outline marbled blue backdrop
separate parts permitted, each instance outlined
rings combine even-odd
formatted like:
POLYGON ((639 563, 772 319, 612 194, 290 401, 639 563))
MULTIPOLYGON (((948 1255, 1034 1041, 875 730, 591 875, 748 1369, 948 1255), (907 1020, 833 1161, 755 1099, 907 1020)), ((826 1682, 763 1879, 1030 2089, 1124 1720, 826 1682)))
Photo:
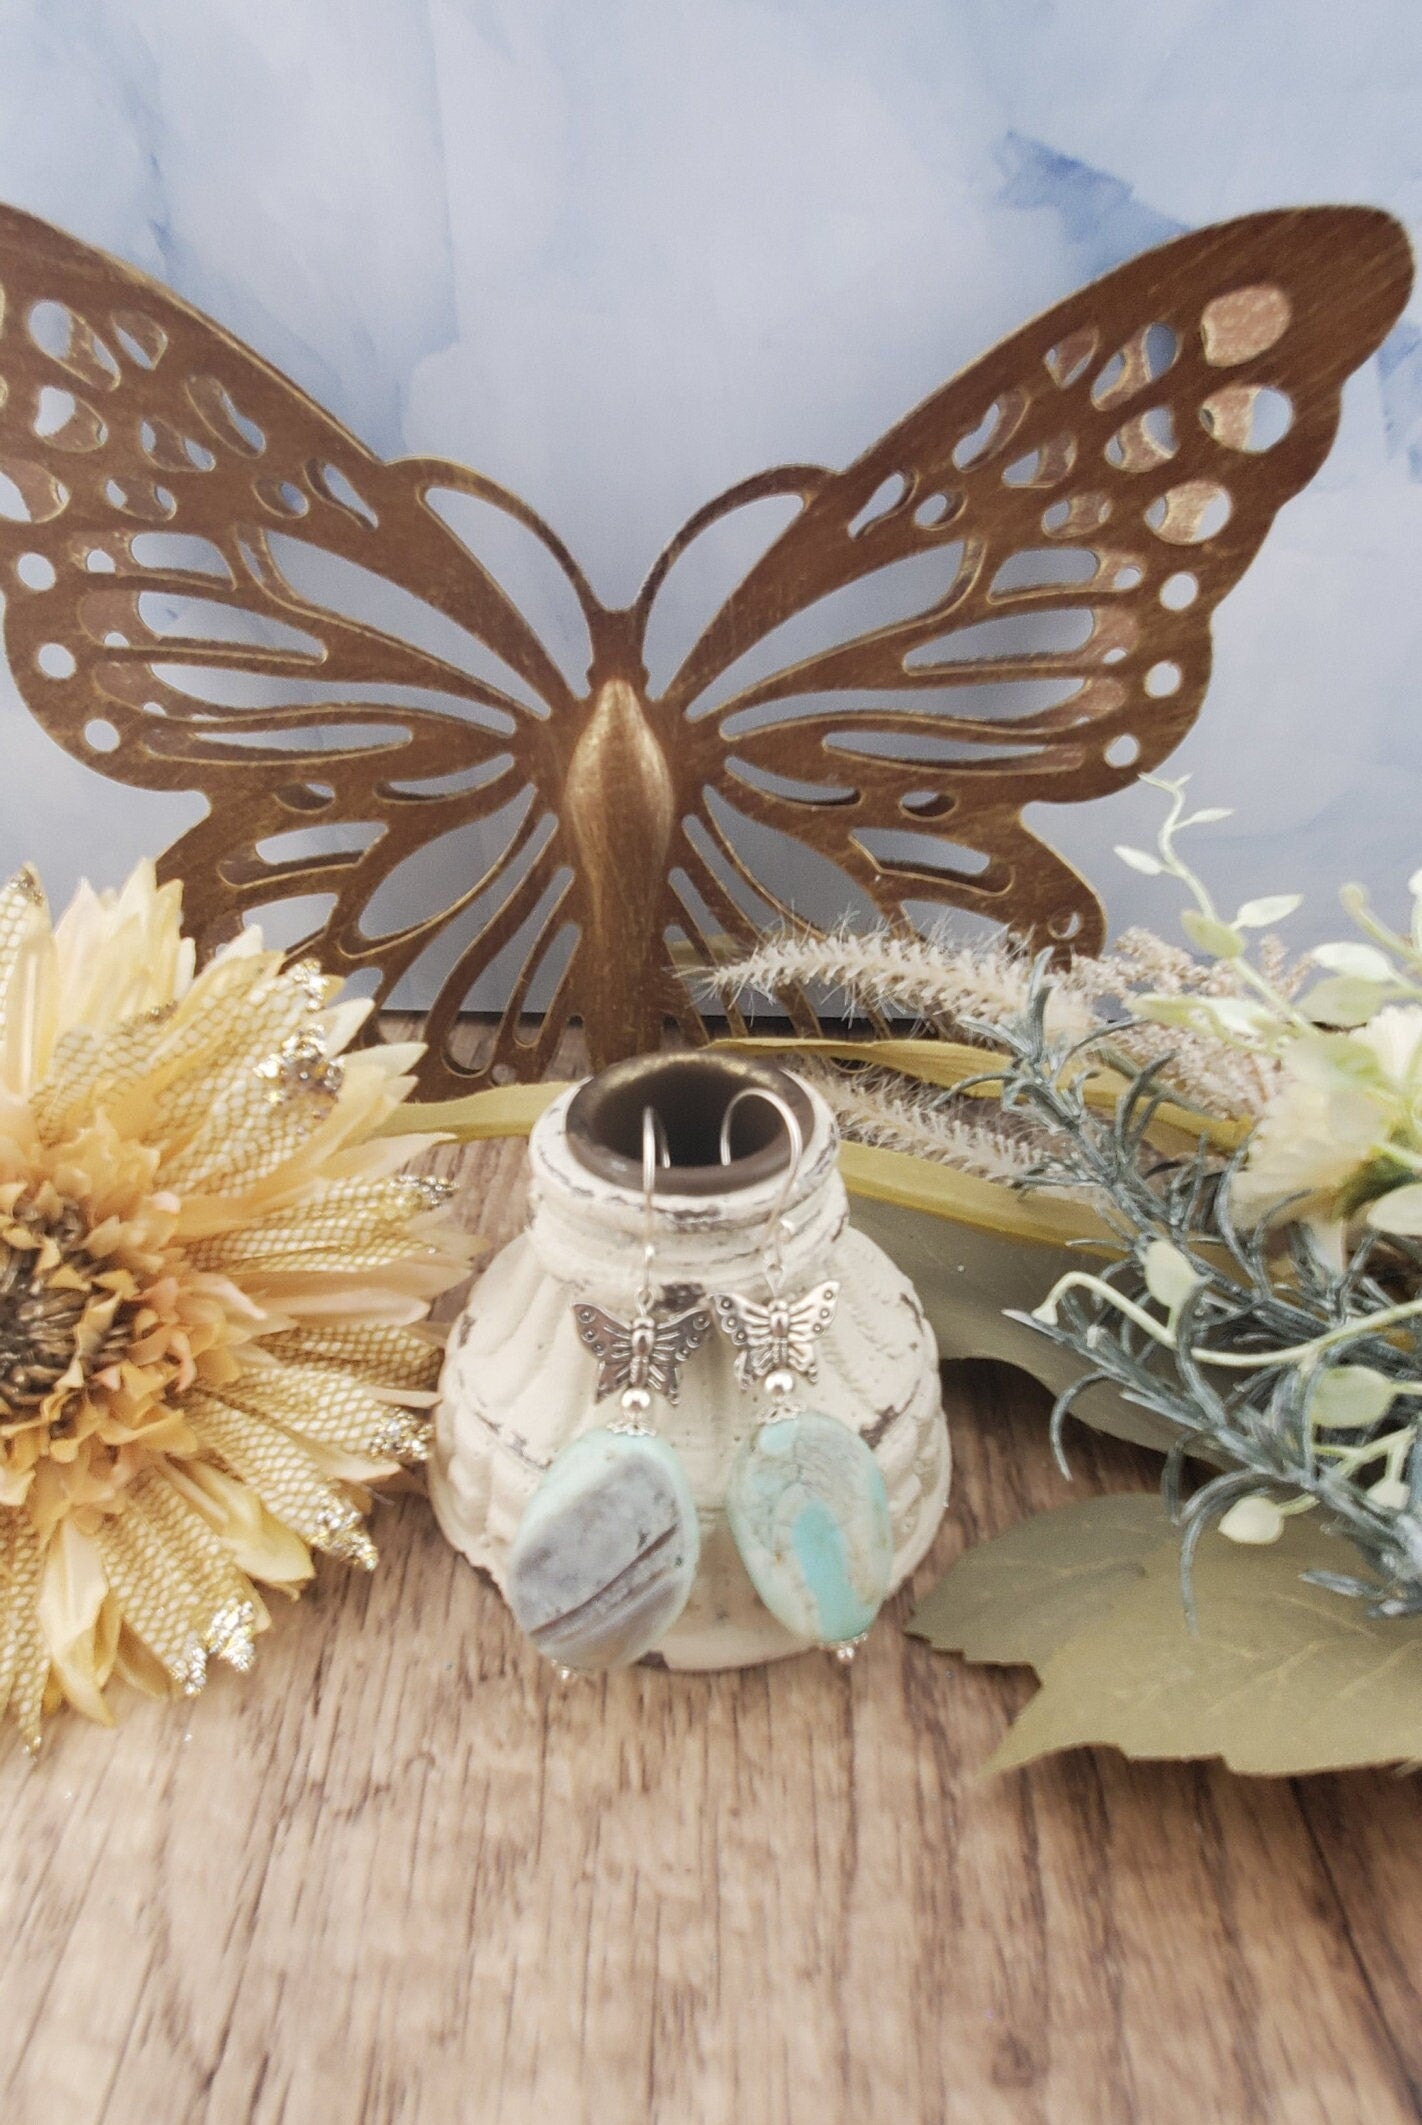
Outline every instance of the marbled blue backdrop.
MULTIPOLYGON (((524 494, 565 533, 604 595, 630 595, 651 556, 693 507, 743 474, 782 459, 841 462, 990 341, 1093 275, 1174 231, 1255 207, 1307 200, 1371 200, 1422 223, 1422 9, 1412 0, 925 0, 10 0, 0 12, 0 193, 158 274, 296 376, 382 453, 429 452, 467 460, 524 494)), ((1305 930, 1326 935, 1334 884, 1361 875, 1392 905, 1421 855, 1422 328, 1405 321, 1350 389, 1339 444, 1313 488, 1290 506, 1218 621, 1216 675, 1201 723, 1178 757, 1205 801, 1238 806, 1211 859, 1225 890, 1306 889, 1305 930)), ((4 682, 0 859, 39 855, 56 897, 83 871, 104 882, 170 836, 195 807, 102 785, 39 734, 4 682)), ((1114 863, 1110 844, 1148 835, 1154 804, 1134 791, 1045 823, 1106 892, 1114 917, 1170 921, 1173 898, 1114 863)))

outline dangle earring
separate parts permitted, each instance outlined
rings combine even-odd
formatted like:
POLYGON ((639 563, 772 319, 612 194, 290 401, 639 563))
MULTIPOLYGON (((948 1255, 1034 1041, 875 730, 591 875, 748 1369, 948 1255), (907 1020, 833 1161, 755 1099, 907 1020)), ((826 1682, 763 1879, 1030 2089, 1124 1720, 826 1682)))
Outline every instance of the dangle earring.
POLYGON ((585 1431, 557 1454, 524 1513, 509 1552, 505 1592, 519 1627, 564 1673, 627 1666, 648 1653, 682 1613, 696 1575, 700 1543, 696 1507, 679 1457, 648 1422, 654 1394, 676 1404, 684 1361, 711 1335, 711 1318, 703 1306, 659 1317, 654 1298, 656 1168, 671 1163, 658 1116, 647 1106, 642 1115, 643 1265, 631 1320, 624 1322, 589 1302, 572 1307, 578 1338, 598 1361, 594 1404, 618 1392, 621 1412, 611 1423, 585 1431))
POLYGON ((797 1376, 812 1385, 817 1377, 816 1341, 833 1319, 840 1286, 829 1280, 793 1300, 784 1293, 783 1244, 791 1229, 784 1215, 803 1157, 803 1136, 794 1110, 776 1092, 749 1086, 731 1099, 723 1119, 719 1149, 723 1166, 731 1160, 731 1119, 742 1100, 759 1099, 775 1107, 786 1130, 790 1154, 784 1184, 767 1222, 763 1246, 768 1303, 725 1291, 712 1297, 717 1324, 737 1350, 736 1379, 743 1392, 760 1387, 766 1398, 756 1428, 740 1448, 731 1472, 726 1503, 728 1521, 751 1581, 765 1606, 796 1636, 833 1648, 841 1661, 850 1661, 887 1595, 892 1569, 893 1542, 886 1488, 881 1470, 863 1439, 840 1420, 798 1405, 797 1376))

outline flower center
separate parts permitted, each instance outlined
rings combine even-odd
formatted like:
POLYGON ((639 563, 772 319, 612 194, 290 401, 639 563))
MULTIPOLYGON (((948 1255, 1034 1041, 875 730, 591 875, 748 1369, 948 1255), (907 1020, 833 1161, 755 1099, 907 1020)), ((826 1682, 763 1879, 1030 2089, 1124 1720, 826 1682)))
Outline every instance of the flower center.
POLYGON ((103 1269, 83 1249, 88 1223, 78 1208, 45 1190, 48 1201, 20 1198, 0 1222, 0 1428, 30 1419, 35 1408, 54 1390, 77 1360, 84 1379, 121 1357, 128 1340, 132 1302, 98 1281, 103 1269))

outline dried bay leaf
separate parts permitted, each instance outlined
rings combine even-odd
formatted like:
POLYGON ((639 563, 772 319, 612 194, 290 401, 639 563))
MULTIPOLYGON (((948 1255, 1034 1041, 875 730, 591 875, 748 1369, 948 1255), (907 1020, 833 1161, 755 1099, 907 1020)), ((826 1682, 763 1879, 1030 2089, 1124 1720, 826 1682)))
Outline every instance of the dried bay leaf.
POLYGON ((541 1082, 501 1085, 454 1100, 435 1102, 407 1101, 389 1117, 376 1134, 391 1136, 426 1132, 466 1142, 527 1135, 540 1115, 562 1093, 572 1088, 568 1082, 546 1080, 541 1082))
POLYGON ((1104 1744, 1138 1760, 1219 1757, 1236 1772, 1277 1776, 1422 1760, 1422 1618, 1372 1619, 1362 1604, 1304 1581, 1304 1570, 1337 1568, 1340 1547, 1311 1515, 1291 1518, 1281 1539, 1266 1549, 1241 1547, 1212 1532, 1203 1539, 1193 1567, 1199 1629, 1192 1635, 1181 1603, 1178 1540, 1154 1495, 1091 1500, 1034 1518, 968 1554, 926 1601, 909 1626, 941 1647, 961 1646, 969 1658, 1037 1666, 1041 1684, 988 1766, 1006 1770, 1066 1748, 1104 1744))
POLYGON ((1177 1546, 1170 1541, 1152 1555, 1139 1582, 1115 1608, 1060 1649, 1042 1671, 1042 1687, 992 1760, 1001 1769, 1065 1746, 1103 1741, 1139 1758, 1219 1756, 1234 1771, 1279 1776, 1422 1758, 1422 1619, 1369 1617, 1363 1604, 1305 1582, 1302 1570, 1337 1566, 1338 1544, 1297 1518, 1269 1549, 1243 1548, 1214 1533, 1205 1537, 1194 1564, 1199 1633, 1192 1636, 1181 1605, 1177 1546))
POLYGON ((1130 1585, 1139 1582, 1145 1562, 1171 1533, 1158 1495, 1151 1493, 1098 1497, 1026 1519, 1000 1536, 968 1551, 916 1609, 906 1628, 943 1651, 962 1651, 973 1662, 1041 1668, 1055 1651, 1089 1623, 1107 1614, 1130 1585))
MULTIPOLYGON (((1081 1255, 1061 1247, 1025 1245, 1017 1238, 854 1192, 851 1215, 855 1226, 882 1247, 915 1287, 933 1329, 942 1359, 991 1358, 1023 1368, 1056 1396, 1080 1377, 1086 1368, 1081 1358, 1006 1315, 1006 1308, 1031 1312, 1063 1273, 1083 1266, 1081 1255)), ((1073 1403, 1074 1415, 1097 1429, 1157 1451, 1168 1451, 1177 1433, 1155 1414, 1126 1402, 1113 1386, 1087 1388, 1073 1403)), ((896 1155, 848 1145, 844 1152, 887 1159, 896 1155)), ((940 1172, 923 1161, 903 1159, 904 1165, 940 1172)), ((997 1195, 1010 1193, 990 1183, 977 1183, 997 1195)))

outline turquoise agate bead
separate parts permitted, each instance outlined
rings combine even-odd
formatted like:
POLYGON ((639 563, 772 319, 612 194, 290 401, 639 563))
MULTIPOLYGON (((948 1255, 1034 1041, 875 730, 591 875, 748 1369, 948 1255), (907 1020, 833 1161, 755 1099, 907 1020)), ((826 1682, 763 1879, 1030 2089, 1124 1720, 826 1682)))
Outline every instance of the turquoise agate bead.
POLYGON ((656 1645, 684 1608, 697 1571, 700 1544, 696 1506, 676 1451, 655 1435, 596 1428, 561 1450, 526 1508, 507 1558, 505 1591, 516 1621, 544 1655, 570 1669, 600 1670, 634 1663, 656 1645))
POLYGON ((880 1468, 863 1440, 845 1425, 821 1413, 800 1411, 770 1420, 744 1442, 734 1463, 727 1494, 728 1521, 750 1578, 767 1609, 794 1635, 829 1646, 849 1643, 867 1632, 889 1590, 893 1544, 886 1487, 880 1468))

